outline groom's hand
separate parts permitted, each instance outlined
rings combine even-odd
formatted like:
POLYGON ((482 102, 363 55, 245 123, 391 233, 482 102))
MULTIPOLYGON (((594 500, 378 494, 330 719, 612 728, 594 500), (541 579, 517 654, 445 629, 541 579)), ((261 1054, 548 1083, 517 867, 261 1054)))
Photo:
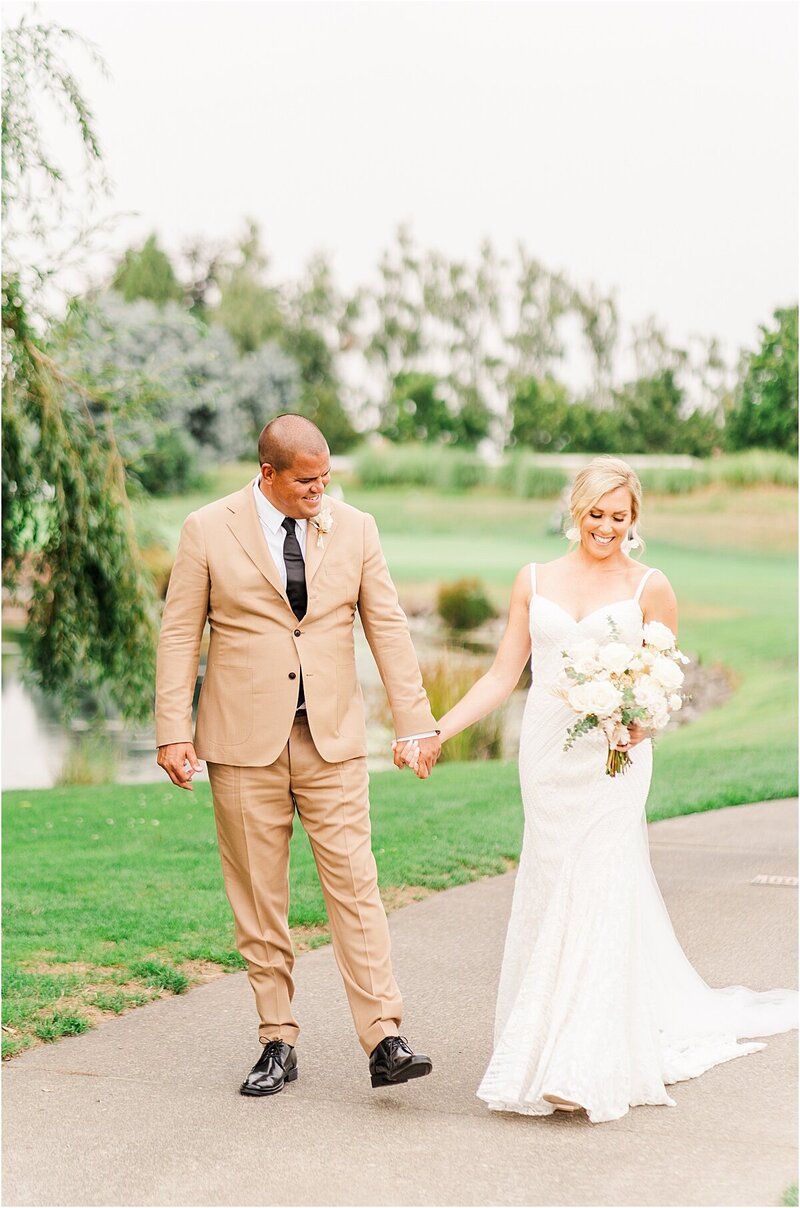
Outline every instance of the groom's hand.
POLYGON ((181 788, 192 791, 193 787, 191 781, 194 774, 202 770, 193 745, 191 742, 170 744, 158 748, 157 762, 167 773, 174 784, 181 788))
POLYGON ((415 769, 417 776, 421 779, 427 779, 440 756, 442 745, 441 740, 437 735, 416 740, 419 748, 419 757, 415 769))

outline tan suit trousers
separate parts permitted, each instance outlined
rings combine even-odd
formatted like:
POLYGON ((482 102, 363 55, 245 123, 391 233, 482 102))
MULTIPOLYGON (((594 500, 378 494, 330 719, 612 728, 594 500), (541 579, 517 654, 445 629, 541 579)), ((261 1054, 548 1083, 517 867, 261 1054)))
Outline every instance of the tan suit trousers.
POLYGON ((289 902, 289 848, 295 807, 310 841, 326 905, 334 950, 361 1045, 369 1054, 384 1037, 399 1033, 403 1004, 392 972, 388 925, 378 889, 376 864, 372 853, 366 760, 360 757, 333 764, 324 761, 315 747, 304 715, 295 720, 287 746, 272 765, 255 767, 208 763, 226 892, 235 917, 237 948, 245 959, 259 1012, 259 1040, 278 1039, 294 1045, 300 1029, 292 1011, 294 955, 287 921, 289 902))

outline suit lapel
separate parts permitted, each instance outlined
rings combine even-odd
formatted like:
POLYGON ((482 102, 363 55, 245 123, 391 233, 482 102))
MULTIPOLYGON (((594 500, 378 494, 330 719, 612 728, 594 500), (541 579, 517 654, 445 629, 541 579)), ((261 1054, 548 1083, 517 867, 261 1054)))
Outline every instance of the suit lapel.
POLYGON ((229 527, 245 552, 259 570, 290 607, 280 574, 270 554, 257 514, 252 485, 248 484, 233 500, 229 507, 231 514, 227 522, 229 527))
POLYGON ((331 541, 335 536, 337 528, 335 514, 327 502, 323 506, 323 512, 327 507, 332 513, 334 518, 331 530, 321 536, 323 544, 320 548, 319 539, 319 530, 309 520, 307 527, 305 559, 306 569, 306 579, 307 587, 310 587, 322 561, 325 557, 331 541))

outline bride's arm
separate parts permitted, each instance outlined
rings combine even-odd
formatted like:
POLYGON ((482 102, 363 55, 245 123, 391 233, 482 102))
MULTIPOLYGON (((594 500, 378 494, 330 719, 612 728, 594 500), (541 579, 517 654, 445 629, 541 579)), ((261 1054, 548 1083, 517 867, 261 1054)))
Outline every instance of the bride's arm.
POLYGON ((485 716, 507 699, 516 686, 531 652, 529 617, 531 590, 530 567, 526 566, 517 575, 512 592, 507 626, 492 666, 469 690, 465 695, 439 722, 441 742, 446 741, 485 716))
POLYGON ((647 582, 642 593, 641 603, 644 623, 659 622, 665 625, 677 636, 678 614, 677 599, 667 577, 660 571, 656 571, 647 582))

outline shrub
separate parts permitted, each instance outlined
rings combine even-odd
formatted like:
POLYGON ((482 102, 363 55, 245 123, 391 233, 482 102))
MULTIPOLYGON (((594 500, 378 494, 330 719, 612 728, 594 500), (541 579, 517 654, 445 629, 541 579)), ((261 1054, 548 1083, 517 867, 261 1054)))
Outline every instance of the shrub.
POLYGON ((468 630, 476 627, 495 615, 494 608, 486 595, 480 580, 476 578, 465 578, 454 583, 441 585, 437 597, 437 611, 444 622, 452 630, 468 630))
MULTIPOLYGON (((470 659, 451 650, 445 650, 440 656, 422 667, 423 679, 434 716, 439 718, 456 704, 482 673, 484 669, 478 660, 470 659)), ((501 758, 504 717, 504 708, 500 708, 444 744, 439 762, 501 758)))

